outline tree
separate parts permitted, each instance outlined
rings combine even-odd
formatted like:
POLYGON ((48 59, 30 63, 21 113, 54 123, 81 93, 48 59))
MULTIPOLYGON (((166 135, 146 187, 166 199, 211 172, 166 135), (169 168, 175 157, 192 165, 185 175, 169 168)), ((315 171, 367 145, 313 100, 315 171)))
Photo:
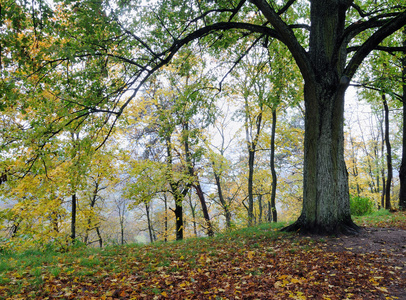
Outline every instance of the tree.
MULTIPOLYGON (((401 188, 400 186, 399 201, 399 208, 402 210, 406 210, 406 150, 405 152, 406 146, 406 125, 405 127, 406 121, 406 50, 403 50, 403 53, 401 61, 402 74, 401 78, 402 84, 402 104, 403 114, 402 149, 403 149, 402 154, 402 160, 400 169, 399 174, 400 178, 400 182, 401 188)), ((403 40, 402 44, 405 49, 406 47, 406 27, 403 30, 403 40)))
POLYGON ((264 116, 265 104, 268 96, 265 90, 265 86, 255 86, 260 80, 259 76, 263 73, 263 69, 266 62, 261 61, 261 56, 259 59, 255 53, 252 57, 252 61, 247 60, 247 62, 241 63, 241 76, 235 75, 238 79, 238 89, 241 94, 244 101, 244 107, 242 111, 245 133, 248 158, 248 178, 247 182, 248 200, 248 226, 252 226, 254 222, 254 180, 255 158, 257 147, 261 133, 261 131, 265 124, 264 116))
POLYGON ((229 109, 222 109, 222 112, 218 115, 216 120, 213 125, 213 132, 217 133, 205 140, 207 149, 206 153, 206 157, 209 161, 210 167, 212 171, 212 175, 214 178, 215 184, 217 191, 217 195, 212 197, 221 207, 226 223, 226 229, 231 229, 231 203, 234 197, 228 196, 224 189, 227 181, 233 181, 224 178, 230 167, 231 163, 225 156, 225 154, 231 147, 234 137, 230 137, 229 141, 226 137, 226 133, 230 124, 231 120, 228 119, 228 115, 229 109), (215 137, 216 136, 217 143, 213 145, 215 137), (213 143, 208 146, 208 139, 213 143), (218 202, 214 199, 218 198, 218 202))
MULTIPOLYGON (((400 103, 403 107, 403 51, 403 47, 395 47, 401 39, 402 32, 398 32, 391 40, 385 42, 381 47, 383 51, 374 51, 373 55, 368 60, 368 64, 362 67, 360 78, 361 84, 356 85, 365 89, 359 93, 365 97, 370 104, 378 101, 379 111, 382 103, 383 105, 383 121, 379 123, 384 124, 384 133, 382 129, 382 148, 385 143, 387 157, 387 180, 384 176, 384 169, 382 173, 383 191, 382 195, 381 206, 387 209, 391 209, 390 193, 393 174, 392 167, 392 156, 391 144, 389 138, 389 109, 390 99, 399 100, 399 102, 395 101, 391 105, 398 107, 400 103)), ((400 186, 399 201, 401 202, 406 184, 406 178, 403 173, 401 164, 399 173, 400 181, 400 186)), ((406 148, 402 148, 402 157, 406 157, 406 148)), ((403 123, 402 132, 406 132, 405 124, 403 123)))
MULTIPOLYGON (((28 57, 35 62, 27 64, 36 71, 38 81, 67 69, 75 71, 75 79, 88 77, 99 61, 97 71, 102 71, 104 64, 122 74, 121 81, 106 79, 102 91, 103 97, 96 99, 92 90, 97 90, 100 86, 97 81, 75 80, 75 89, 80 90, 81 86, 87 86, 88 92, 70 100, 70 114, 64 114, 63 120, 70 116, 80 120, 92 114, 105 113, 109 116, 120 117, 146 81, 159 69, 170 62, 180 49, 196 40, 200 40, 196 47, 213 46, 214 52, 221 48, 235 46, 237 53, 246 53, 251 47, 245 48, 238 42, 242 39, 251 39, 253 43, 276 38, 286 46, 296 61, 304 80, 305 122, 305 143, 303 209, 297 222, 285 229, 324 233, 350 233, 358 230, 350 217, 348 179, 344 159, 343 128, 344 98, 345 92, 358 67, 372 50, 378 48, 384 39, 400 29, 406 24, 406 9, 397 1, 379 2, 340 0, 315 0, 310 2, 310 6, 300 1, 288 1, 280 5, 263 0, 215 1, 191 1, 163 0, 147 6, 131 5, 126 0, 110 6, 107 2, 88 1, 61 3, 52 19, 45 14, 40 15, 53 23, 45 27, 43 36, 50 35, 56 40, 52 49, 41 48, 38 55, 28 57), (123 102, 115 101, 129 89, 133 95, 123 102), (83 73, 74 66, 85 65, 83 73)), ((61 77, 55 76, 56 93, 61 94, 60 84, 65 87, 71 84, 61 77)), ((115 126, 115 121, 106 122, 99 126, 115 126)), ((39 9, 33 4, 32 9, 39 9)))
POLYGON ((385 95, 383 93, 382 97, 384 109, 384 114, 385 132, 384 137, 386 149, 387 169, 387 178, 384 191, 385 193, 385 200, 383 204, 382 202, 382 206, 386 209, 390 210, 392 209, 391 204, 391 187, 393 174, 392 159, 392 155, 391 144, 389 138, 389 110, 385 95))
MULTIPOLYGON (((202 73, 202 67, 197 63, 201 60, 197 57, 191 61, 185 60, 184 57, 193 57, 194 53, 185 49, 176 59, 176 63, 162 70, 148 85, 141 105, 134 107, 134 110, 143 111, 139 113, 140 118, 136 121, 145 128, 138 131, 137 141, 148 137, 152 140, 144 145, 144 156, 151 160, 158 159, 152 153, 151 148, 163 147, 166 156, 157 157, 165 160, 165 173, 163 177, 170 190, 175 201, 175 205, 176 235, 178 240, 183 239, 184 226, 183 221, 184 210, 183 203, 185 198, 192 188, 194 188, 200 201, 206 224, 206 229, 209 236, 214 235, 203 190, 199 180, 199 173, 196 169, 196 165, 200 160, 203 154, 203 149, 199 144, 202 129, 209 125, 213 116, 206 98, 210 96, 204 89, 210 89, 210 82, 202 73), (149 112, 149 117, 145 116, 145 111, 149 112)), ((154 185, 156 181, 151 181, 154 185)))

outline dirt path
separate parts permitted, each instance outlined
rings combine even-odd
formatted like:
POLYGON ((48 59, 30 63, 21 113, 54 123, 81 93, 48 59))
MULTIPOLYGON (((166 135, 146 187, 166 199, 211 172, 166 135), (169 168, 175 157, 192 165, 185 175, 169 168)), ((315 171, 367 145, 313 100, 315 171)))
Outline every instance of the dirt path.
POLYGON ((395 268, 401 272, 404 285, 393 286, 393 296, 395 296, 402 300, 406 300, 406 230, 397 228, 364 228, 360 234, 355 236, 346 236, 335 238, 329 238, 325 239, 325 245, 329 251, 347 251, 355 253, 376 253, 386 257, 386 261, 395 268))

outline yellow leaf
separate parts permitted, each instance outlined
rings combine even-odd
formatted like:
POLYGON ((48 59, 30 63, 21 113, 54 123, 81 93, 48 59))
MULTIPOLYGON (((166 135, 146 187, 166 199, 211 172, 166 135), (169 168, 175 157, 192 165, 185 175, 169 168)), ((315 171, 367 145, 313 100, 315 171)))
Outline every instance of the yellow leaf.
POLYGON ((248 259, 252 260, 250 259, 252 259, 254 255, 254 251, 248 251, 248 259))
POLYGON ((386 292, 388 292, 387 288, 383 287, 377 287, 375 288, 379 290, 380 291, 388 293, 386 292))

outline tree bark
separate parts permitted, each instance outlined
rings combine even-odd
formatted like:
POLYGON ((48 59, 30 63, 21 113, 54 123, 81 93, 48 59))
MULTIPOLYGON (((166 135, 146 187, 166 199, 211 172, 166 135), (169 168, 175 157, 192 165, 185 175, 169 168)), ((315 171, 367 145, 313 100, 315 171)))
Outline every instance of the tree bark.
POLYGON ((305 109, 304 174, 304 189, 302 213, 296 222, 284 230, 324 234, 353 233, 358 232, 358 226, 353 223, 350 213, 348 175, 344 159, 344 135, 343 131, 344 113, 344 96, 349 83, 349 78, 343 75, 346 54, 345 47, 336 50, 335 46, 342 35, 344 29, 346 5, 344 1, 318 1, 312 1, 311 10, 311 28, 309 57, 315 74, 309 78, 305 78, 304 93, 305 109))
MULTIPOLYGON (((405 211, 406 209, 406 51, 404 51, 402 57, 402 97, 403 119, 403 124, 402 131, 403 135, 402 140, 402 159, 399 173, 400 181, 399 205, 399 209, 405 211)), ((406 26, 403 30, 403 47, 406 47, 406 26)))
POLYGON ((325 234, 354 233, 358 231, 358 227, 353 222, 350 214, 348 176, 344 160, 343 116, 344 92, 331 88, 306 85, 305 90, 306 107, 305 130, 304 177, 304 197, 302 213, 296 223, 286 228, 288 230, 325 234))
POLYGON ((164 194, 164 205, 165 209, 164 226, 164 242, 167 242, 168 240, 168 214, 167 197, 165 192, 164 194))
MULTIPOLYGON (((94 208, 97 201, 99 190, 100 185, 98 181, 99 180, 95 180, 94 184, 95 186, 92 195, 92 197, 90 197, 90 207, 91 211, 94 211, 94 208)), ((88 244, 89 232, 91 229, 95 229, 97 234, 99 238, 99 243, 101 238, 99 228, 98 226, 91 228, 91 224, 92 218, 90 215, 87 221, 87 226, 85 234, 84 243, 87 244, 88 244)))
POLYGON ((253 181, 255 161, 255 156, 256 148, 258 141, 262 123, 262 106, 258 115, 255 119, 256 132, 254 137, 250 134, 249 129, 248 119, 249 115, 248 110, 248 101, 246 98, 245 102, 246 110, 246 125, 245 123, 246 130, 246 134, 248 153, 248 170, 249 168, 248 175, 248 226, 252 226, 254 221, 254 204, 253 185, 253 181))
MULTIPOLYGON (((276 109, 272 109, 272 130, 271 135, 270 156, 270 165, 272 177, 272 189, 271 193, 270 210, 268 213, 270 217, 272 213, 272 221, 277 222, 276 198, 277 180, 277 176, 275 168, 275 146, 276 124, 276 109)), ((271 221, 269 216, 267 221, 271 221)))
POLYGON ((125 241, 124 237, 125 231, 125 214, 126 206, 124 201, 122 199, 121 202, 116 203, 117 208, 118 210, 120 230, 120 241, 121 245, 124 245, 125 241))
POLYGON ((220 177, 215 170, 214 166, 213 165, 214 175, 218 192, 219 199, 222 207, 223 208, 226 220, 226 228, 229 229, 231 228, 231 214, 228 203, 225 201, 224 196, 222 190, 221 182, 220 177))
POLYGON ((353 176, 354 176, 356 183, 357 196, 359 197, 361 192, 358 178, 359 174, 357 164, 357 157, 356 157, 354 141, 350 133, 351 154, 352 168, 353 176))
POLYGON ((303 232, 320 233, 324 234, 353 233, 358 231, 358 227, 352 222, 349 206, 349 195, 348 176, 344 159, 343 117, 344 113, 344 95, 352 77, 367 55, 392 33, 402 28, 406 22, 406 12, 402 12, 392 19, 379 27, 361 46, 356 48, 355 52, 347 63, 347 47, 352 38, 356 36, 359 31, 364 32, 364 22, 346 27, 346 14, 353 1, 343 0, 310 0, 310 36, 308 46, 308 51, 300 44, 293 31, 266 0, 251 0, 278 33, 278 38, 287 46, 294 58, 304 79, 305 122, 304 177, 303 208, 299 219, 285 230, 299 230, 303 232))
POLYGON ((152 226, 152 223, 150 215, 150 205, 147 203, 145 203, 146 214, 147 218, 148 230, 151 244, 153 241, 154 243, 154 238, 152 226))
POLYGON ((385 197, 385 209, 390 210, 391 210, 391 186, 393 174, 392 160, 392 156, 391 145, 389 137, 389 110, 386 99, 385 95, 383 94, 382 96, 385 114, 385 142, 387 154, 387 171, 388 173, 386 182, 385 197))
POLYGON ((171 183, 172 189, 172 191, 174 195, 175 201, 175 207, 174 214, 175 212, 176 236, 176 240, 183 240, 184 236, 183 207, 183 201, 184 197, 183 196, 178 190, 179 187, 175 184, 171 183))
POLYGON ((124 236, 124 212, 123 215, 119 216, 120 230, 120 239, 121 245, 124 245, 125 241, 124 236))
POLYGON ((75 243, 76 237, 76 222, 77 206, 77 202, 76 193, 73 193, 71 196, 71 203, 72 201, 71 208, 71 239, 72 243, 75 243))
POLYGON ((189 182, 182 190, 181 183, 174 180, 172 172, 173 174, 172 166, 173 162, 172 155, 172 148, 171 139, 169 135, 166 139, 167 155, 167 174, 166 174, 175 202, 175 207, 174 214, 175 212, 176 235, 176 240, 183 240, 184 235, 183 208, 183 202, 184 198, 188 192, 190 186, 189 182))
MULTIPOLYGON (((384 209, 385 207, 385 197, 387 188, 387 184, 385 176, 385 168, 383 164, 382 163, 381 168, 382 184, 381 203, 381 208, 384 209)), ((380 122, 381 142, 381 154, 383 159, 384 154, 385 142, 385 133, 383 127, 384 122, 385 124, 385 114, 383 114, 383 118, 380 122)))
POLYGON ((206 224, 206 229, 207 235, 211 237, 214 236, 214 233, 210 218, 207 207, 205 199, 204 194, 199 181, 197 181, 194 185, 195 188, 199 199, 201 204, 203 214, 206 224))
POLYGON ((103 241, 100 231, 99 227, 96 227, 96 232, 99 239, 99 245, 101 249, 103 246, 103 241))
POLYGON ((198 236, 197 231, 196 214, 196 206, 193 205, 192 200, 191 194, 189 194, 189 204, 191 211, 192 215, 192 219, 194 234, 196 238, 198 236))
POLYGON ((206 230, 208 236, 213 236, 214 234, 212 226, 205 199, 204 194, 199 181, 198 177, 197 172, 195 172, 191 157, 190 147, 189 142, 189 123, 185 122, 183 125, 183 130, 185 135, 184 138, 185 158, 188 172, 191 179, 194 183, 192 184, 196 191, 198 197, 200 201, 203 214, 206 224, 206 230))

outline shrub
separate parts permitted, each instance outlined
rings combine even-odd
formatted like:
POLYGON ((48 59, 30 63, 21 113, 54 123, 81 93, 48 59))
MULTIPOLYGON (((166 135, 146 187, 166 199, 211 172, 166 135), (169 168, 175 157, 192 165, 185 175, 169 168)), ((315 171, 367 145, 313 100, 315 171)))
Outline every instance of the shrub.
POLYGON ((355 196, 350 196, 350 210, 352 215, 359 216, 367 215, 372 213, 374 208, 374 204, 372 200, 371 199, 367 197, 355 196))

